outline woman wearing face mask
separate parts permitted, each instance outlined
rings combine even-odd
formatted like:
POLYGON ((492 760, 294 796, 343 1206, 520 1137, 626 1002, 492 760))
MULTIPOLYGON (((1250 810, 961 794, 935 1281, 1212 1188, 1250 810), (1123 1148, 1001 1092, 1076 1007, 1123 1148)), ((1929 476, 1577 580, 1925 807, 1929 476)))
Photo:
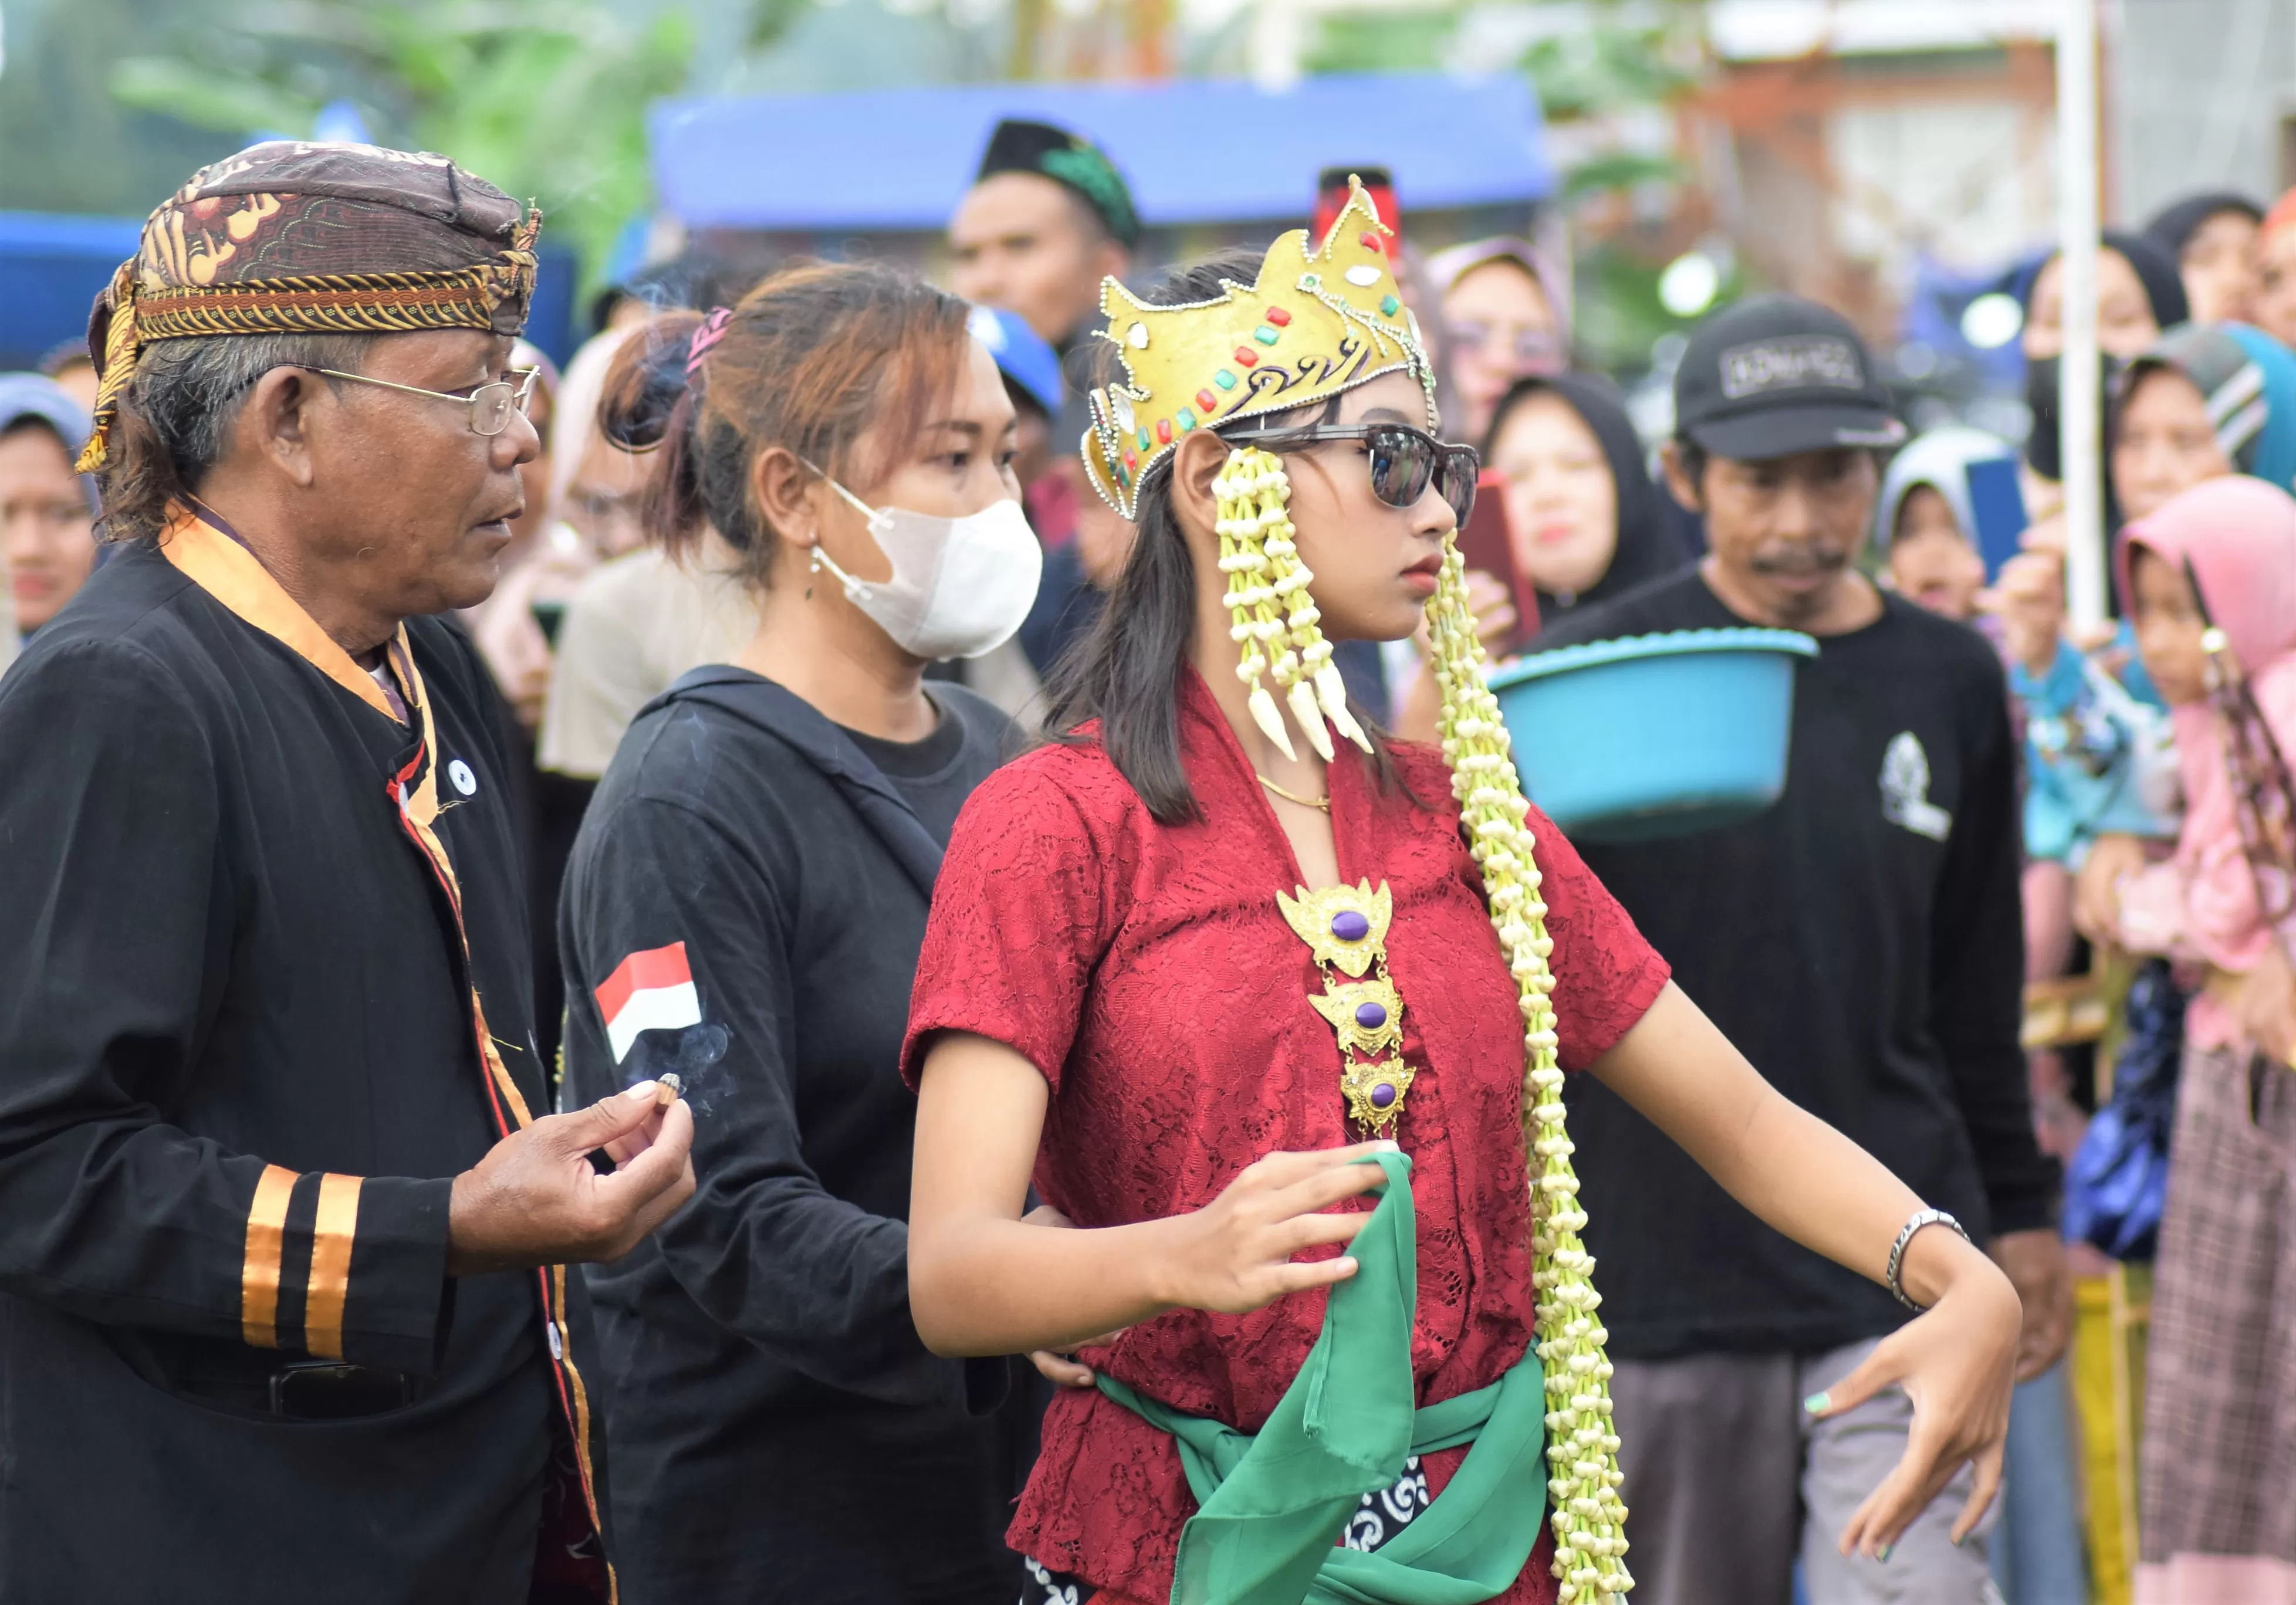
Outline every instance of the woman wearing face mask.
MULTIPOLYGON (((1475 451, 1439 442, 1431 372, 1401 307, 1376 216, 1358 192, 1321 242, 1287 233, 1260 260, 1231 256, 1177 271, 1143 303, 1111 283, 1103 297, 1121 373, 1093 394, 1086 476, 1139 535, 1104 615, 1054 694, 1054 740, 985 783, 953 838, 919 969, 903 1068, 920 1083, 911 1273, 918 1329, 946 1354, 1085 1350, 1041 1362, 1065 1381, 1011 1536, 1031 1559, 1029 1601, 1552 1601, 1607 1598, 1628 1579, 1602 1334, 1564 1129, 1564 1068, 1603 1077, 1775 1227, 1873 1276, 1918 1203, 1873 1159, 1772 1090, 1669 980, 1665 966, 1518 784, 1476 643, 1454 530, 1475 494, 1475 451), (1443 749, 1390 741, 1349 708, 1329 656, 1334 640, 1398 640, 1425 616, 1446 688, 1443 749), (1078 1230, 1041 1230, 1023 1218, 1031 1177, 1078 1230)), ((1882 1341, 1880 1362, 1801 1408, 1824 1414, 1902 1378, 1924 1413, 1908 1462, 1853 1518, 1841 1545, 1881 1553, 1968 1455, 1997 1464, 2019 1314, 2005 1277, 1952 1231, 1914 1229, 1906 1252, 1937 1252, 1936 1308, 1882 1341)))
MULTIPOLYGON (((2148 238, 2107 230, 2102 239, 2096 264, 2097 339, 2103 359, 2102 383, 2109 398, 2116 366, 2141 353, 2166 329, 2188 321, 2189 307, 2174 258, 2148 238)), ((2061 505, 2060 372, 2063 339, 2062 258, 2054 253, 2040 263, 2021 291, 2025 314, 2021 346, 2027 363, 2027 391, 2034 422, 2026 443, 2026 460, 2031 471, 2026 487, 2026 502, 2037 522, 2053 516, 2061 505)))
POLYGON ((636 717, 592 801, 568 876, 560 930, 570 996, 566 1071, 572 1098, 675 1074, 697 1119, 697 1196, 660 1233, 591 1281, 605 1355, 611 1503, 627 1605, 761 1601, 1009 1605, 1019 1568, 999 1541, 1029 1422, 1006 1416, 1007 1363, 938 1359, 922 1347, 909 1314, 906 1240, 913 1105, 897 1072, 901 1028, 941 849, 964 800, 1004 757, 1012 725, 980 696, 923 678, 931 660, 981 654, 1012 636, 1029 609, 1041 562, 1012 471, 1016 419, 991 354, 968 333, 965 304, 885 267, 802 267, 766 281, 734 309, 657 320, 686 340, 688 384, 669 401, 635 372, 609 382, 604 426, 612 438, 662 454, 652 536, 676 550, 712 527, 739 552, 759 608, 757 634, 730 663, 689 672, 636 717))
POLYGON ((2133 603, 2140 651, 2173 712, 2187 810, 2173 857, 2118 885, 2113 905, 2119 940, 2135 951, 2169 954, 2205 970, 2209 982, 2189 1006, 2154 1282, 2144 1420, 2138 1599, 2261 1601, 2296 1594, 2296 981, 2289 965, 2291 864, 2284 823, 2292 807, 2285 761, 2296 752, 2296 500, 2253 479, 2231 475, 2192 489, 2128 528, 2120 544, 2119 582, 2133 603))

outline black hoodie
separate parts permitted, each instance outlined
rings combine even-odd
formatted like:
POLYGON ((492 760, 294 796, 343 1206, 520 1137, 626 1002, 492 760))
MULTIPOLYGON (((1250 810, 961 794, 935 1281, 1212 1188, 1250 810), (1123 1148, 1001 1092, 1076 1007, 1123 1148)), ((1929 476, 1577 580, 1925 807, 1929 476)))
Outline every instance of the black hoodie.
POLYGON ((668 1071, 680 1075, 695 1117, 697 1195, 636 1252, 589 1273, 601 1314, 601 1397, 615 1455, 608 1489, 625 1605, 774 1601, 1008 1602, 1018 1589, 1017 1562, 1001 1544, 1026 1429, 999 1417, 1010 1363, 940 1359, 924 1349, 909 1314, 905 1254, 914 1102, 898 1077, 898 1053, 934 877, 962 799, 1009 754, 1013 726, 988 702, 958 686, 933 684, 939 730, 908 746, 857 737, 774 682, 733 667, 691 672, 636 718, 590 807, 570 866, 559 926, 570 999, 564 1063, 569 1102, 585 1102, 668 1071), (618 1062, 597 992, 629 955, 680 945, 693 981, 693 1007, 628 1040, 618 1062))

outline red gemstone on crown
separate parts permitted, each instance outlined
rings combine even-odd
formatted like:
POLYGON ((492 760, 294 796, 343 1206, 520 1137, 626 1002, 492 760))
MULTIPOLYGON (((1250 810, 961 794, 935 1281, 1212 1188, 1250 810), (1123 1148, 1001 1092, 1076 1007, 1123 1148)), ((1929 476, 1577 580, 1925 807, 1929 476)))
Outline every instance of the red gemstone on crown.
POLYGON ((1281 307, 1269 307, 1265 314, 1265 321, 1275 327, 1281 328, 1287 326, 1292 320, 1292 315, 1290 312, 1281 307))
POLYGON ((1374 251, 1384 253, 1384 246, 1382 238, 1378 233, 1366 230, 1358 236, 1363 246, 1374 251))
POLYGON ((1239 346, 1234 354, 1235 361, 1242 366, 1249 368, 1257 365, 1258 356, 1247 348, 1239 346))
POLYGON ((1171 421, 1168 419, 1158 420, 1155 425, 1155 431, 1158 441, 1161 444, 1170 444, 1173 438, 1173 428, 1171 421))
POLYGON ((1218 404, 1218 398, 1210 389, 1207 389, 1196 392, 1196 401, 1201 410, 1207 414, 1216 411, 1218 404))

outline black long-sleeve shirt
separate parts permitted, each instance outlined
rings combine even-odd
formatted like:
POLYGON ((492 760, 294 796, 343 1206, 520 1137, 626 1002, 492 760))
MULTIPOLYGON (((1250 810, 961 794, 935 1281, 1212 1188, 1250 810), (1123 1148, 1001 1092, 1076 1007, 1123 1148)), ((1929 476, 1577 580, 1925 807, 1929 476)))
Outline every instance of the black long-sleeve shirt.
POLYGON ((909 1313, 906 1249, 914 1101, 898 1077, 898 1056, 934 871, 962 800, 1006 755, 1010 721, 962 687, 933 685, 943 717, 933 737, 906 746, 855 737, 771 681, 716 667, 691 674, 636 719, 594 798, 570 864, 560 926, 570 996, 565 1059, 570 1098, 586 1101, 664 1072, 679 1074, 695 1117, 696 1196, 625 1260, 592 1269, 606 1378, 611 1502, 625 1605, 804 1601, 808 1605, 1007 1604, 1020 1576, 1000 1540, 1013 1494, 1009 1426, 987 1413, 1004 1390, 1008 1362, 942 1360, 923 1348, 909 1313), (618 1061, 596 992, 628 955, 683 943, 700 1020, 638 1034, 618 1061))
POLYGON ((562 1272, 447 1276, 450 1180, 547 1097, 530 1035, 524 895, 480 663, 458 631, 430 618, 407 623, 412 723, 394 719, 378 689, 226 533, 194 524, 107 562, 0 684, 0 1600, 406 1605, 527 1599, 537 1555, 554 1410, 587 1423, 562 1272), (417 1399, 400 1408, 368 1391, 349 1420, 281 1420, 271 1394, 308 1409, 332 1361, 401 1375, 417 1399))
MULTIPOLYGON (((1975 633, 1886 594, 1876 623, 1818 641, 1819 655, 1796 667, 1788 782, 1778 803, 1753 821, 1730 830, 1629 846, 1573 838, 1586 860, 1672 966, 1677 981, 1783 1094, 1838 1127, 1978 1237, 2050 1224, 2058 1191, 2057 1167, 2036 1148, 2019 1035, 2023 969, 2015 762, 2002 671, 1991 648, 1975 633)), ((1905 1314, 1885 1291, 1762 1226, 1650 1124, 1592 1079, 1573 1078, 1570 1120, 1613 1354, 1653 1358, 1706 1350, 1814 1352, 1890 1331, 1905 1314)), ((1540 649, 1644 633, 1743 626, 1693 569, 1644 586, 1540 635, 1540 649)))

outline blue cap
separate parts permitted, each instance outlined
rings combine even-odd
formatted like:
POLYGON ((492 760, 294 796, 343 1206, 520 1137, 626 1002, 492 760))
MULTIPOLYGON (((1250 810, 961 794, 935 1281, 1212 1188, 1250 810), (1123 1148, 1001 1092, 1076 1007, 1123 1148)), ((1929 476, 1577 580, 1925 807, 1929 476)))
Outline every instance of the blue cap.
MULTIPOLYGON (((4 432, 27 419, 36 419, 55 430, 69 457, 77 458, 93 428, 90 414, 54 381, 33 372, 0 373, 0 432, 4 432)), ((81 475, 81 483, 93 512, 98 505, 95 484, 92 476, 81 475)))
POLYGON ((991 352, 1002 374, 1012 383, 1020 387, 1049 417, 1056 420, 1062 413, 1065 395, 1060 356, 1017 313, 976 305, 969 317, 969 331, 991 352))

